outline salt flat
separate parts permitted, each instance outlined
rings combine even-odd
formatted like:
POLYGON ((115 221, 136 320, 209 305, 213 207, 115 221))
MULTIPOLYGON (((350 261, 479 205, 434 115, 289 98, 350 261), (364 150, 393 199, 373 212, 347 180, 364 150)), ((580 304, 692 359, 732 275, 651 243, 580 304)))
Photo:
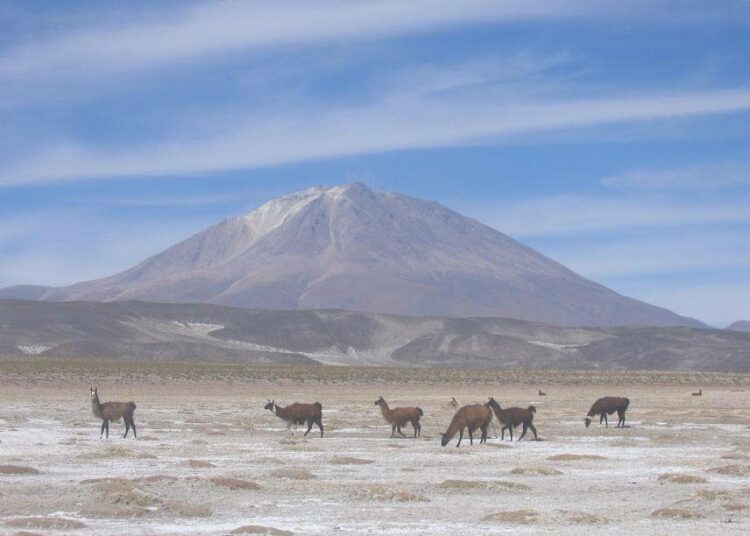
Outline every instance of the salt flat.
POLYGON ((591 372, 508 372, 505 383, 502 371, 428 371, 306 367, 246 368, 220 365, 0 361, 0 533, 75 534, 229 534, 238 529, 257 534, 432 534, 473 531, 488 534, 598 534, 633 533, 746 534, 750 520, 750 377, 739 375, 655 374, 591 372), (453 395, 462 403, 483 402, 492 394, 504 405, 537 406, 535 422, 542 441, 503 442, 491 438, 487 445, 440 446, 439 439, 453 413, 448 403, 453 395), (109 440, 99 440, 99 424, 90 411, 88 385, 97 384, 102 400, 135 400, 139 440, 122 439, 123 423, 112 423, 109 440), (290 435, 281 421, 262 407, 269 397, 283 405, 297 400, 323 403, 325 438, 314 429, 307 438, 290 435), (393 439, 374 402, 381 395, 392 405, 417 405, 424 409, 422 439, 393 439), (582 418, 596 397, 612 394, 631 398, 627 429, 584 427, 582 418), (702 386, 703 397, 689 396, 702 386), (536 396, 540 386, 548 396, 536 396), (26 467, 39 472, 18 473, 26 467))

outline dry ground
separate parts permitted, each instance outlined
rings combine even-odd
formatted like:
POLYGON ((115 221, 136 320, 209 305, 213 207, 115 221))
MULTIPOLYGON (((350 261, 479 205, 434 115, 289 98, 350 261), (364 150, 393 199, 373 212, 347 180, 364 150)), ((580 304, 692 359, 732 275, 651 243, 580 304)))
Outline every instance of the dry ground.
POLYGON ((0 534, 417 534, 464 533, 501 534, 748 534, 750 523, 750 376, 737 375, 609 372, 442 371, 202 364, 59 361, 29 358, 25 360, 0 360, 0 534), (503 442, 493 438, 486 446, 439 447, 439 437, 453 414, 447 403, 453 395, 462 403, 484 402, 491 394, 504 405, 537 405, 536 423, 542 441, 503 442), (326 436, 291 437, 280 420, 261 408, 268 397, 282 403, 319 400, 323 404, 326 436), (99 440, 99 425, 90 410, 88 386, 96 384, 103 399, 135 400, 139 440, 122 440, 123 423, 112 423, 110 440, 99 440), (422 439, 393 439, 374 402, 381 395, 393 405, 420 405, 424 410, 422 439), (581 419, 594 399, 607 393, 631 398, 628 429, 584 427, 581 419), (704 397, 690 397, 690 392, 702 387, 704 397), (536 396, 540 386, 548 396, 536 396))

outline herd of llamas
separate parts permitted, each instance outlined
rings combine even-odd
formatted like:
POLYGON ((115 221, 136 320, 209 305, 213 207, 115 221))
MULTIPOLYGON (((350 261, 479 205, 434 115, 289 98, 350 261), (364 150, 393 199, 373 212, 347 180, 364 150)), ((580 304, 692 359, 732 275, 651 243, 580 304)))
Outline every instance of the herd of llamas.
MULTIPOLYGON (((459 437, 456 447, 460 446, 466 430, 472 445, 476 430, 481 432, 480 442, 485 444, 494 416, 501 425, 500 436, 504 440, 506 430, 513 442, 513 431, 521 425, 522 429, 519 442, 530 429, 537 441, 537 431, 533 423, 536 409, 532 404, 526 408, 516 407, 503 408, 492 396, 486 403, 461 406, 455 398, 450 399, 449 405, 455 409, 455 413, 445 433, 441 434, 441 445, 446 446, 458 432, 459 437)), ((308 435, 314 424, 319 428, 321 438, 325 432, 322 422, 322 406, 321 402, 307 403, 295 403, 282 407, 270 399, 263 409, 269 410, 286 423, 288 429, 293 433, 292 426, 307 425, 304 436, 308 435)), ((123 437, 127 437, 129 431, 132 427, 134 438, 137 438, 134 414, 137 405, 133 402, 100 402, 97 388, 91 387, 92 413, 102 421, 100 439, 105 434, 108 439, 110 421, 124 420, 126 429, 123 437)), ((420 420, 424 413, 420 407, 402 407, 390 408, 383 396, 374 402, 380 409, 383 417, 387 423, 391 425, 391 439, 397 433, 402 437, 406 437, 401 428, 411 424, 415 438, 421 436, 421 427, 420 420)), ((608 415, 618 414, 617 427, 625 427, 625 415, 630 403, 629 398, 606 396, 595 401, 584 419, 584 424, 588 428, 596 415, 600 416, 599 423, 608 426, 608 415)), ((702 390, 691 395, 702 396, 702 390)), ((540 390, 539 396, 547 395, 540 390)), ((497 437, 497 433, 493 426, 493 432, 497 437)))

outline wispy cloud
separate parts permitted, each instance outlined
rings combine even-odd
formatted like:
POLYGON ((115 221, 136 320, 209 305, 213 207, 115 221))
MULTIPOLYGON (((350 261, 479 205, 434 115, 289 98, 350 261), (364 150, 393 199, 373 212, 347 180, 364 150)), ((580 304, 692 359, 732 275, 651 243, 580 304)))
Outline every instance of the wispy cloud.
POLYGON ((248 118, 249 127, 241 127, 203 139, 174 139, 150 146, 107 151, 71 143, 40 149, 33 157, 0 170, 0 186, 100 177, 194 174, 217 171, 268 166, 315 159, 397 150, 481 143, 506 136, 551 130, 735 112, 750 109, 750 89, 730 90, 542 102, 511 103, 499 101, 476 102, 466 99, 412 99, 408 96, 358 108, 306 109, 285 117, 248 118))
POLYGON ((722 162, 696 165, 674 169, 649 169, 633 170, 604 178, 601 182, 605 187, 621 189, 672 189, 676 190, 713 189, 750 184, 750 163, 742 162, 722 162))
POLYGON ((640 197, 621 197, 586 195, 562 195, 549 197, 500 203, 489 203, 484 206, 475 207, 467 212, 475 214, 483 221, 514 237, 521 238, 574 235, 658 227, 669 227, 704 224, 743 223, 750 222, 750 199, 743 197, 716 201, 696 200, 691 201, 640 197))
POLYGON ((568 0, 526 1, 514 0, 499 2, 488 0, 469 0, 462 2, 439 0, 413 0, 409 2, 390 0, 363 1, 331 0, 312 2, 295 0, 283 2, 260 1, 242 2, 211 2, 195 4, 185 9, 166 12, 160 17, 116 27, 82 29, 40 42, 28 43, 6 51, 0 61, 0 77, 48 77, 50 73, 134 70, 193 59, 224 52, 313 43, 371 39, 375 37, 427 31, 452 25, 470 23, 488 23, 528 19, 568 18, 598 12, 595 2, 568 0))
POLYGON ((750 248, 744 247, 749 229, 743 228, 739 230, 704 230, 688 233, 677 233, 668 229, 657 230, 645 236, 608 236, 604 239, 594 240, 587 238, 558 242, 550 241, 543 249, 545 253, 585 276, 599 280, 611 278, 681 273, 724 273, 735 270, 750 271, 750 248))

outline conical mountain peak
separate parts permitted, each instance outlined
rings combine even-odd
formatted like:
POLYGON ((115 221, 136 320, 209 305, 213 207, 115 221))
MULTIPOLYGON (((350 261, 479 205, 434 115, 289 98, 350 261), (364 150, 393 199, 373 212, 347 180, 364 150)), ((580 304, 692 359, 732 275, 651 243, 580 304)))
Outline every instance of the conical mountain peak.
MULTIPOLYGON (((393 193, 378 192, 360 182, 335 186, 315 187, 270 200, 247 215, 225 220, 150 258, 131 269, 113 276, 62 288, 23 289, 24 295, 41 299, 105 301, 134 299, 171 302, 199 302, 268 309, 341 309, 423 316, 505 316, 565 325, 701 325, 697 321, 680 317, 672 312, 624 297, 575 273, 530 248, 489 227, 436 203, 393 193)), ((0 297, 15 297, 13 288, 0 291, 0 297)))

